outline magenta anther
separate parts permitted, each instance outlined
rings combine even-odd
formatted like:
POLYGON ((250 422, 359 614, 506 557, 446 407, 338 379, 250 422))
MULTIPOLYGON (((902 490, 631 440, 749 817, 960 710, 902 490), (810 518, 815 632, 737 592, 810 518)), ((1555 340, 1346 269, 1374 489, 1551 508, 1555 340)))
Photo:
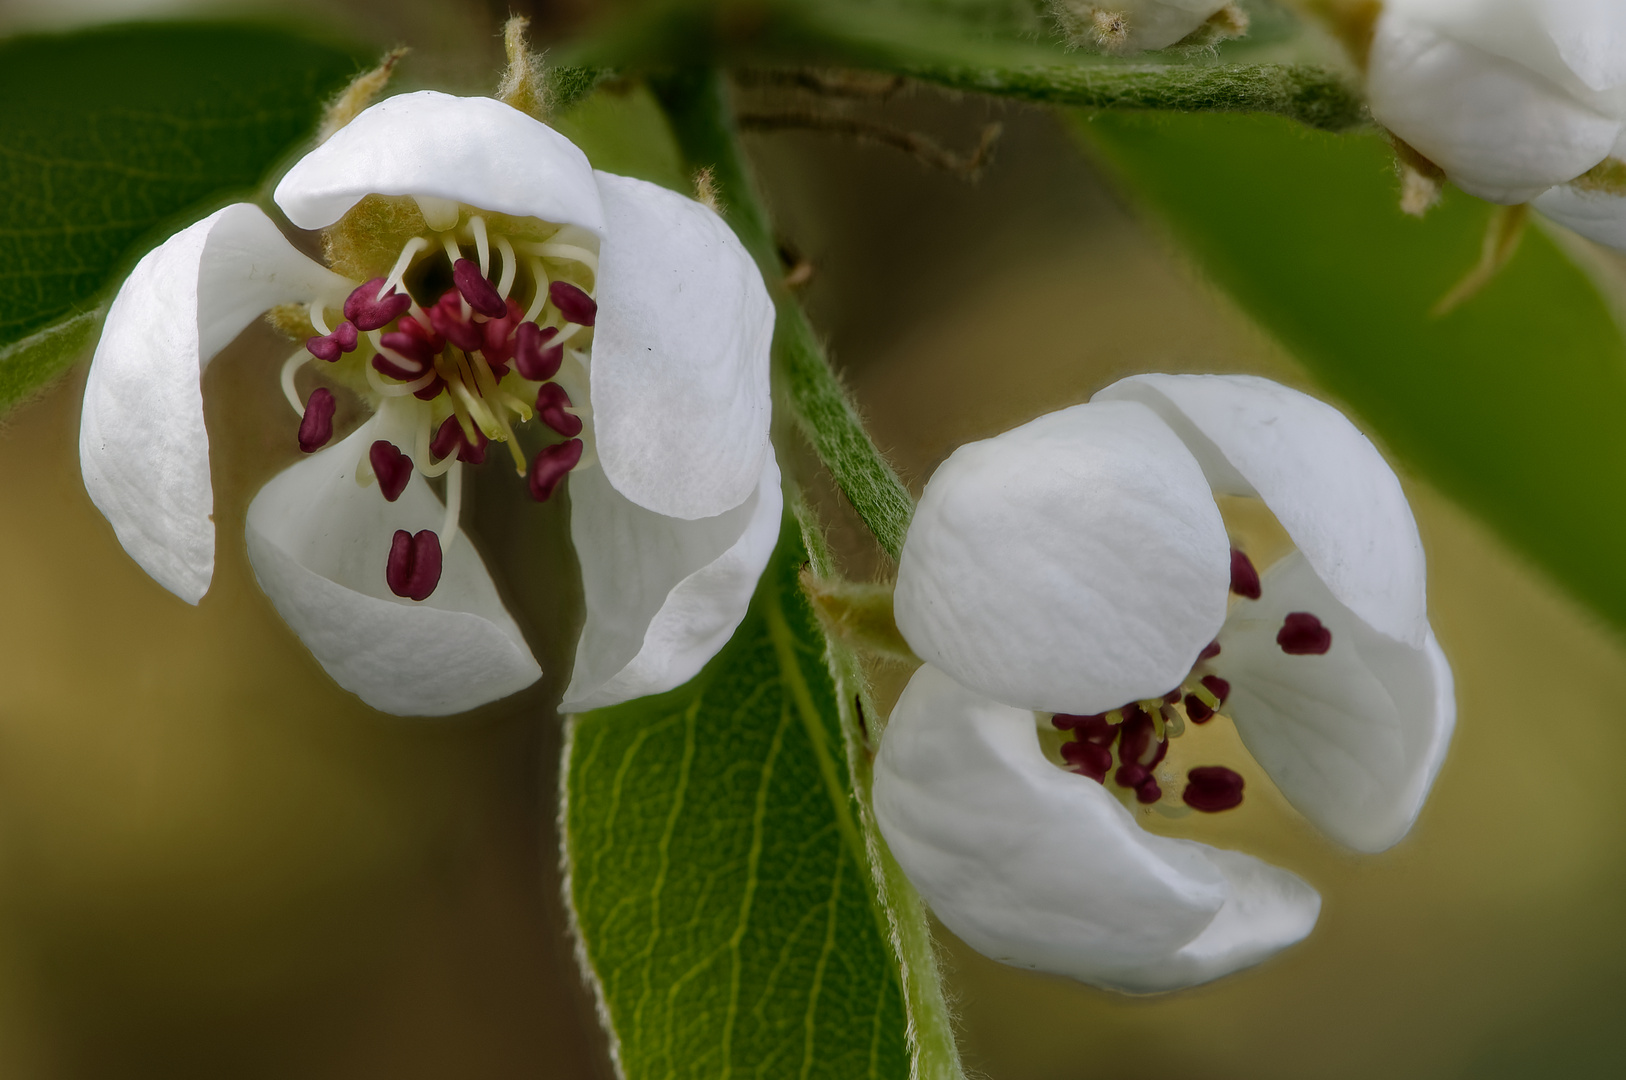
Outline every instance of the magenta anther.
POLYGON ((528 484, 531 496, 538 502, 545 502, 551 497, 558 485, 580 460, 585 446, 580 439, 571 439, 565 442, 544 448, 536 456, 529 471, 528 484))
POLYGON ((425 368, 421 366, 415 370, 405 367, 390 357, 380 353, 374 355, 371 361, 373 368, 385 376, 405 382, 413 381, 425 374, 425 368))
POLYGON ((557 330, 551 327, 543 328, 532 322, 521 324, 516 331, 514 345, 514 356, 517 369, 520 375, 527 380, 542 382, 552 378, 559 371, 563 356, 563 345, 547 346, 548 342, 557 335, 557 330))
POLYGON ((369 460, 385 499, 390 502, 396 501, 405 489, 413 471, 413 464, 408 456, 387 440, 377 440, 370 447, 369 460))
POLYGON ((429 529, 413 534, 404 529, 395 531, 386 566, 386 580, 392 592, 398 596, 422 602, 433 593, 440 579, 442 570, 442 550, 437 534, 429 529))
POLYGON ((1205 723, 1215 715, 1215 711, 1194 694, 1188 694, 1184 700, 1184 704, 1187 716, 1193 723, 1200 724, 1205 723))
POLYGON ((1064 743, 1061 747, 1061 755, 1075 773, 1089 777, 1099 783, 1103 783, 1112 763, 1112 754, 1108 748, 1091 742, 1073 742, 1064 743))
POLYGON ((328 335, 308 338, 306 344, 307 351, 319 359, 330 362, 337 361, 342 354, 352 351, 356 346, 358 339, 358 331, 354 325, 347 321, 341 323, 328 335))
POLYGON ((483 342, 482 352, 495 373, 499 367, 503 367, 514 358, 516 344, 514 335, 523 318, 523 312, 516 301, 511 298, 507 301, 505 316, 490 319, 481 326, 483 342))
POLYGON ((472 465, 478 465, 484 463, 488 438, 476 427, 476 441, 471 444, 456 415, 445 418, 430 443, 431 453, 438 459, 443 460, 455 451, 460 460, 472 465))
POLYGON ((466 352, 477 351, 484 342, 479 327, 463 315, 461 307, 462 301, 458 290, 452 289, 447 291, 427 313, 435 331, 453 344, 466 352))
POLYGON ((298 443, 302 452, 311 453, 325 445, 331 440, 333 427, 332 422, 336 406, 334 395, 327 388, 317 388, 306 401, 305 411, 298 432, 298 443))
MULTIPOLYGON (((403 330, 398 330, 382 334, 380 340, 381 344, 405 359, 424 365, 430 364, 439 350, 422 336, 403 330)), ((416 326, 416 321, 402 320, 403 326, 410 321, 416 326)))
POLYGON ((1241 550, 1233 548, 1231 552, 1231 581, 1230 588, 1233 593, 1250 600, 1258 600, 1261 595, 1261 583, 1259 575, 1251 560, 1241 550))
POLYGON ((1217 766, 1191 768, 1188 774, 1188 782, 1182 797, 1185 803, 1198 811, 1212 813, 1234 808, 1243 801, 1244 780, 1239 774, 1228 768, 1217 766))
POLYGON ((591 328, 595 324, 597 307, 596 301, 576 285, 563 281, 553 281, 549 287, 549 298, 567 321, 591 328))
POLYGON ((583 428, 583 422, 580 417, 564 410, 572 404, 566 390, 554 382, 543 383, 539 389, 536 401, 537 416, 552 429, 568 437, 579 435, 583 428))
POLYGON ((1276 639, 1283 652, 1289 655, 1324 655, 1330 648, 1333 636, 1315 615, 1305 612, 1295 612, 1287 615, 1276 639))
POLYGON ((506 311, 506 303, 491 282, 486 279, 475 262, 463 257, 455 262, 453 268, 453 280, 458 290, 473 310, 491 318, 502 317, 506 311))
POLYGON ((411 306, 411 297, 393 288, 382 297, 377 296, 385 283, 385 278, 379 277, 370 280, 353 291, 346 300, 343 308, 345 316, 361 330, 366 331, 380 329, 406 312, 411 306))
POLYGON ((1202 686, 1217 698, 1221 706, 1228 699, 1231 689, 1229 681, 1217 675, 1210 674, 1203 677, 1200 681, 1202 686))

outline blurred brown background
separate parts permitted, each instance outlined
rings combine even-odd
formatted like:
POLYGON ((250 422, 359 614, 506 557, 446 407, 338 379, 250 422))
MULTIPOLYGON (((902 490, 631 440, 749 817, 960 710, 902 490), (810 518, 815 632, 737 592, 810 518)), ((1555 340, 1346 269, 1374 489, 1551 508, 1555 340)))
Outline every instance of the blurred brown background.
MULTIPOLYGON (((256 488, 293 458, 294 418, 275 387, 281 346, 256 328, 218 359, 206 378, 220 533, 216 584, 197 610, 173 599, 126 558, 81 488, 75 446, 82 368, 0 428, 0 564, 6 568, 0 666, 0 1074, 9 1077, 607 1077, 604 1046, 563 934, 552 819, 559 723, 551 714, 574 600, 556 508, 535 509, 486 476, 475 494, 476 527, 551 673, 545 685, 456 721, 402 720, 375 714, 332 686, 255 588, 241 546, 241 515, 256 488)), ((968 1066, 995 1080, 1180 1076, 1211 1078, 1615 1076, 1626 1071, 1615 1024, 1623 999, 1622 855, 1626 853, 1626 739, 1618 719, 1626 666, 1620 640, 1423 483, 1407 478, 1431 560, 1431 610, 1459 679, 1459 733, 1434 795, 1411 838, 1384 856, 1354 858, 1322 840, 1284 805, 1224 731, 1204 731, 1215 758, 1244 768, 1251 797, 1236 813, 1181 824, 1184 834, 1251 851, 1307 877, 1326 899, 1315 935, 1264 967, 1184 995, 1133 1001, 995 965, 943 936, 968 1066)), ((1133 220, 1048 115, 911 90, 883 100, 836 106, 968 149, 990 119, 1006 125, 995 163, 975 185, 888 150, 808 132, 748 137, 782 233, 816 268, 804 295, 882 443, 916 487, 954 446, 1087 396, 1120 375, 1143 370, 1248 370, 1314 390, 1298 368, 1193 274, 1154 229, 1133 220)), ((501 12, 480 4, 355 2, 280 6, 365 39, 416 46, 408 79, 468 91, 490 88, 501 12)), ((0 31, 197 4, 5 0, 0 31)), ((884 573, 842 503, 810 478, 855 577, 884 573)), ((558 30, 591 15, 589 0, 539 6, 539 19, 558 30)))

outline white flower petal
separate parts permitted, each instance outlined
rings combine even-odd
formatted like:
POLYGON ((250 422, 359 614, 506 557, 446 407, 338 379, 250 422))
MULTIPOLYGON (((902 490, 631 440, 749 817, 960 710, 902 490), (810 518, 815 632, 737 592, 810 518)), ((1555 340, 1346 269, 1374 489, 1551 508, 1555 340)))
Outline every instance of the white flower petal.
POLYGON ((1626 7, 1617 0, 1389 0, 1384 8, 1494 54, 1513 60, 1559 83, 1576 82, 1593 91, 1603 91, 1626 83, 1626 7))
POLYGON ((634 503, 667 516, 691 519, 716 516, 742 503, 756 487, 769 453, 769 355, 775 313, 759 271, 731 230, 706 206, 651 183, 598 172, 609 232, 601 251, 597 295, 599 307, 592 351, 591 394, 599 456, 611 483, 634 503))
POLYGON ((1224 525, 1197 461, 1155 412, 1135 402, 1104 402, 1060 410, 988 440, 961 446, 928 482, 904 543, 894 600, 898 626, 916 653, 971 688, 1009 705, 1052 712, 1095 713, 1166 692, 1177 685, 1223 621, 1229 581, 1229 546, 1224 525))
POLYGON ((1291 803, 1317 827, 1342 844, 1364 852, 1384 851, 1404 836, 1419 813, 1448 748, 1455 721, 1454 686, 1450 669, 1431 631, 1417 648, 1374 631, 1333 598, 1301 554, 1295 552, 1265 572, 1259 602, 1239 601, 1218 639, 1222 650, 1210 665, 1231 683, 1231 695, 1222 710, 1233 718, 1246 746, 1291 803), (1275 638, 1289 612, 1309 612, 1331 631, 1331 647, 1325 655, 1287 655, 1275 638))
POLYGON ((1626 197, 1605 191, 1583 190, 1572 185, 1561 185, 1550 189, 1534 200, 1533 206, 1548 218, 1596 242, 1626 252, 1626 197))
POLYGON ((1147 833, 1102 785, 1049 763, 1039 747, 1034 715, 980 698, 928 664, 913 676, 890 720, 875 764, 874 803, 879 828, 900 865, 943 924, 977 950, 1007 964, 1069 976, 1094 985, 1133 992, 1162 992, 1206 982, 1260 961, 1308 934, 1319 912, 1319 895, 1296 876, 1239 853, 1147 833))
POLYGON ((386 502, 376 485, 361 488, 354 479, 356 466, 380 432, 371 422, 342 441, 283 471, 264 487, 249 506, 246 534, 249 555, 259 583, 284 619, 335 681, 374 708, 399 715, 449 715, 504 697, 534 683, 541 673, 519 630, 506 611, 478 553, 460 530, 454 542, 441 535, 445 561, 439 586, 425 602, 417 603, 396 597, 388 589, 384 570, 395 529, 441 531, 444 509, 421 475, 415 471, 397 502, 386 502))
POLYGON ((583 152, 554 129, 499 101, 484 97, 456 97, 431 90, 394 96, 368 108, 293 166, 276 188, 274 199, 297 227, 314 230, 332 224, 367 194, 424 196, 463 203, 479 209, 580 227, 602 236, 605 221, 590 166, 583 152))
POLYGON ((779 535, 782 500, 779 469, 772 454, 764 464, 756 491, 743 504, 716 517, 691 521, 658 515, 625 499, 596 468, 574 473, 570 481, 572 538, 581 566, 587 614, 562 712, 579 712, 665 691, 686 683, 726 644, 742 620, 779 535))
POLYGON ((189 603, 197 603, 208 590, 214 562, 211 482, 200 378, 210 359, 259 315, 276 304, 332 297, 342 301, 350 284, 293 249, 262 211, 250 204, 234 204, 175 234, 139 262, 112 302, 89 372, 82 409, 79 455, 86 489, 132 557, 159 583, 189 603))
POLYGON ((1368 94, 1373 117, 1441 168, 1463 190, 1496 203, 1524 203, 1553 185, 1574 179, 1605 158, 1624 127, 1619 111, 1585 102, 1523 65, 1482 50, 1391 12, 1379 19, 1369 61, 1368 94))
POLYGON ((1202 464, 1216 492, 1260 496, 1336 597, 1377 630, 1417 647, 1427 635, 1426 564, 1416 524, 1398 479, 1371 442, 1334 407, 1265 379, 1252 376, 1182 375, 1143 375, 1127 378, 1096 394, 1096 400, 1137 400, 1156 410, 1183 439, 1202 464))

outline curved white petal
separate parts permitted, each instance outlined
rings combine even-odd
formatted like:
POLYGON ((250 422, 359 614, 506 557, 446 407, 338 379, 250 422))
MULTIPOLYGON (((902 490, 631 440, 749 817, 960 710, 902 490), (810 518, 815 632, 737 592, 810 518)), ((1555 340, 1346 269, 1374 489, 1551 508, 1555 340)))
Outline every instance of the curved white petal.
POLYGON ((375 484, 364 488, 355 482, 355 469, 378 434, 370 422, 342 441, 281 472, 258 493, 247 513, 246 541, 256 578, 281 615, 334 680, 374 708, 399 715, 448 716, 506 696, 534 683, 541 673, 516 625, 506 611, 478 553, 460 530, 454 543, 441 536, 445 557, 440 584, 426 602, 416 603, 396 597, 389 591, 384 570, 395 529, 441 531, 444 509, 421 475, 415 471, 397 502, 386 502, 375 484))
POLYGON ((692 521, 663 516, 638 506, 617 492, 596 468, 571 476, 571 532, 581 566, 587 613, 571 680, 560 710, 575 713, 665 691, 687 682, 726 644, 742 620, 779 535, 782 500, 778 465, 771 454, 764 464, 756 491, 741 505, 716 517, 692 521))
POLYGON ((112 525, 123 547, 155 580, 187 602, 196 604, 208 590, 214 562, 211 483, 200 379, 209 361, 256 317, 276 304, 332 297, 342 300, 350 284, 293 249, 263 212, 251 204, 233 204, 174 235, 139 262, 112 302, 87 378, 79 442, 82 473, 88 494, 112 525))
POLYGON ((1572 185, 1560 185, 1549 190, 1534 200, 1533 206, 1545 216, 1594 241, 1617 250, 1626 251, 1626 197, 1608 192, 1583 190, 1572 185))
POLYGON ((295 164, 278 185, 273 198, 296 226, 311 230, 332 224, 367 194, 427 196, 459 202, 481 209, 583 228, 603 236, 604 216, 588 160, 581 150, 552 128, 501 102, 487 97, 457 97, 430 90, 394 96, 370 107, 295 164))
POLYGON ((1165 48, 1182 40, 1200 27, 1216 12, 1226 5, 1230 0, 1123 0, 1112 4, 1106 9, 1123 16, 1126 24, 1126 37, 1118 47, 1122 51, 1154 50, 1165 48))
POLYGON ((1294 553, 1265 572, 1258 602, 1239 601, 1218 638, 1222 650, 1210 665, 1232 684, 1225 707, 1251 753, 1294 806, 1324 832, 1342 844, 1364 852, 1384 851, 1404 836, 1419 813, 1447 751, 1455 720, 1454 686, 1450 668, 1431 631, 1418 647, 1407 646, 1371 629, 1333 598, 1300 553, 1294 553), (1325 655, 1287 655, 1275 639, 1290 611, 1314 614, 1332 633, 1332 646, 1325 655))
POLYGON ((1603 91, 1626 82, 1626 7, 1617 0, 1390 0, 1384 7, 1409 19, 1425 22, 1439 31, 1526 66, 1557 82, 1576 81, 1593 91, 1603 91))
POLYGON ((1066 975, 1098 986, 1134 992, 1159 992, 1202 983, 1256 963, 1309 934, 1319 913, 1319 895, 1298 877, 1246 855, 1147 833, 1101 784, 1051 765, 1040 750, 1033 714, 983 700, 928 664, 913 676, 889 722, 875 765, 874 805, 879 828, 900 865, 943 924, 980 952, 1010 965, 1066 975))
POLYGON ((1130 376, 1098 393, 1095 400, 1136 400, 1156 410, 1187 443, 1218 493, 1260 496, 1336 597, 1374 628, 1405 643, 1419 647, 1427 635, 1426 564, 1416 524, 1398 479, 1371 442, 1338 410, 1307 395, 1255 376, 1155 375, 1130 376))
POLYGON ((1104 402, 1064 409, 987 440, 959 447, 929 480, 906 537, 894 596, 898 626, 914 651, 964 684, 1008 705, 1054 712, 1093 713, 1164 693, 1178 684, 1223 621, 1229 580, 1229 546, 1224 525, 1197 461, 1155 412, 1135 402, 1104 402))
POLYGON ((628 499, 661 515, 689 519, 715 516, 741 504, 757 485, 769 452, 769 356, 774 320, 773 307, 757 267, 727 225, 708 207, 652 183, 598 172, 609 232, 601 250, 597 294, 599 307, 592 351, 591 392, 598 452, 609 481, 628 499))
POLYGON ((1373 117, 1441 168, 1462 189, 1493 202, 1515 203, 1529 200, 1552 185, 1567 182, 1603 160, 1624 127, 1620 112, 1597 100, 1589 104, 1523 65, 1487 52, 1391 12, 1380 18, 1369 58, 1368 95, 1373 117))

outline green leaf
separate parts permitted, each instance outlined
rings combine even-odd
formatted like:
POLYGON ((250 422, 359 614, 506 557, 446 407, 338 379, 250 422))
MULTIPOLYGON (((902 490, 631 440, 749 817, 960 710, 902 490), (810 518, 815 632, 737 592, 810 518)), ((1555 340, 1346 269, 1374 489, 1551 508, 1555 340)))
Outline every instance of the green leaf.
POLYGON ((0 409, 9 406, 61 370, 88 338, 96 307, 135 255, 159 240, 169 228, 234 194, 250 193, 276 162, 315 124, 323 99, 357 69, 350 53, 279 30, 237 25, 145 24, 65 35, 24 37, 0 43, 0 171, 0 363, 0 409))
POLYGON ((797 581, 808 554, 795 522, 787 517, 778 550, 733 641, 690 684, 668 693, 573 718, 562 775, 567 894, 625 1078, 752 1076, 854 1078, 959 1078, 922 912, 875 838, 866 808, 867 767, 849 665, 832 656, 797 581), (911 1019, 919 1055, 911 1072, 911 1019))
POLYGON ((1626 513, 1626 355, 1621 332, 1594 283, 1540 229, 1529 229, 1512 260, 1484 289, 1447 315, 1434 317, 1430 309, 1477 263, 1491 207, 1453 190, 1421 221, 1401 214, 1390 152, 1376 135, 1339 137, 1303 131, 1271 118, 1112 115, 1081 119, 1078 128, 1119 174, 1127 189, 1165 219, 1207 272, 1305 364, 1322 384, 1356 411, 1365 425, 1445 492, 1476 512, 1600 613, 1626 627, 1626 560, 1619 555, 1626 513))

